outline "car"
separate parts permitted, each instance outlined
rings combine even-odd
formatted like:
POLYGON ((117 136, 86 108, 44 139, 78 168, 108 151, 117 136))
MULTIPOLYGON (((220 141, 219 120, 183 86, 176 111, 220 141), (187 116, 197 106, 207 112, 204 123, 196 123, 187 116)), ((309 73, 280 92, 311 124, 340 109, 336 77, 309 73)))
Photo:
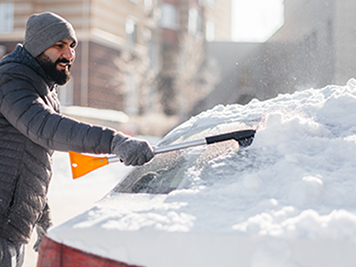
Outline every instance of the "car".
MULTIPOLYGON (((136 167, 103 199, 87 212, 51 230, 42 242, 37 266, 78 266, 78 262, 82 266, 146 266, 157 265, 157 259, 161 259, 160 266, 166 265, 172 260, 172 255, 161 253, 159 247, 172 242, 171 246, 174 254, 179 251, 187 255, 179 261, 184 265, 188 262, 192 262, 192 257, 196 252, 195 247, 205 246, 206 239, 194 241, 196 235, 201 235, 200 230, 196 233, 190 232, 197 219, 197 215, 193 215, 179 210, 188 205, 189 197, 195 198, 195 187, 202 187, 205 182, 201 183, 189 181, 185 175, 195 168, 208 167, 212 160, 222 157, 231 157, 231 153, 236 158, 242 157, 239 144, 235 139, 225 141, 203 146, 183 149, 157 154, 151 162, 141 167, 136 167), (178 196, 173 192, 177 190, 188 198, 185 202, 168 200, 178 196), (110 209, 110 219, 103 217, 98 222, 95 218, 107 209, 110 209), (102 246, 107 246, 111 247, 109 254, 102 258, 100 251, 102 246), (147 253, 147 248, 155 246, 157 254, 147 253), (81 221, 80 225, 90 223, 84 227, 78 226, 74 221, 81 221), (130 255, 129 249, 134 249, 137 253, 130 255), (111 243, 115 240, 122 240, 121 244, 111 243), (75 239, 74 243, 69 242, 68 236, 75 239), (77 244, 85 245, 85 250, 77 244), (138 238, 141 244, 135 243, 138 238)), ((216 127, 198 127, 185 133, 181 132, 185 126, 179 127, 165 137, 159 147, 189 142, 203 139, 208 136, 239 130, 245 130, 248 126, 239 122, 234 122, 216 127)), ((203 254, 213 254, 224 245, 226 235, 218 233, 212 234, 206 238, 215 240, 210 248, 206 248, 203 254)), ((235 253, 231 250, 225 250, 229 259, 235 253)), ((209 210, 214 207, 208 202, 204 204, 209 210)), ((214 202, 215 196, 209 202, 214 202)))
MULTIPOLYGON (((37 265, 38 267, 73 266, 145 266, 149 267, 202 266, 351 266, 355 261, 356 237, 356 182, 354 178, 356 142, 355 120, 356 108, 356 80, 352 79, 346 86, 329 86, 319 89, 308 89, 262 101, 254 100, 245 106, 239 105, 217 106, 194 117, 174 129, 163 138, 158 147, 193 141, 204 137, 246 129, 257 129, 252 145, 243 148, 234 140, 186 148, 156 155, 152 161, 141 167, 135 167, 103 198, 83 213, 49 230, 41 245, 37 265)), ((95 173, 100 176, 100 168, 95 173)))

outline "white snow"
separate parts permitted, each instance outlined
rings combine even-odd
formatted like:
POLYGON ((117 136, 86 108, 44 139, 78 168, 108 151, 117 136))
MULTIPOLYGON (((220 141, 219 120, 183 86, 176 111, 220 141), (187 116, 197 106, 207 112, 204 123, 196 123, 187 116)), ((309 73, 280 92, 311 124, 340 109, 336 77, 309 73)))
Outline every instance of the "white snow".
MULTIPOLYGON (((267 101, 252 100, 248 105, 218 106, 192 118, 167 135, 162 142, 180 141, 186 132, 212 134, 245 123, 250 127, 257 127, 257 133, 253 144, 245 150, 221 154, 208 160, 205 164, 191 164, 183 171, 184 178, 179 188, 167 195, 131 194, 110 193, 86 212, 50 230, 49 237, 65 244, 96 254, 132 264, 149 266, 355 266, 356 259, 356 80, 352 79, 344 86, 331 85, 321 89, 310 89, 282 95, 267 101)), ((97 190, 110 190, 129 170, 120 164, 103 168, 75 181, 70 180, 69 165, 62 165, 55 159, 55 171, 50 193, 52 199, 76 194, 78 201, 86 199, 97 190)), ((205 153, 206 147, 189 148, 184 155, 188 161, 196 162, 197 155, 205 153)), ((76 203, 68 205, 75 207, 76 203)))

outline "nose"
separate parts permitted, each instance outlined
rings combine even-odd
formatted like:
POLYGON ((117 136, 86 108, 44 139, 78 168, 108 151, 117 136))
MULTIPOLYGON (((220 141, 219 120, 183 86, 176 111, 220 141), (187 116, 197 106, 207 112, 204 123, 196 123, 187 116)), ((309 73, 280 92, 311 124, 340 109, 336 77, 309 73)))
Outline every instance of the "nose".
POLYGON ((64 51, 63 56, 63 57, 67 59, 68 60, 73 60, 75 56, 75 50, 73 48, 69 47, 64 51))

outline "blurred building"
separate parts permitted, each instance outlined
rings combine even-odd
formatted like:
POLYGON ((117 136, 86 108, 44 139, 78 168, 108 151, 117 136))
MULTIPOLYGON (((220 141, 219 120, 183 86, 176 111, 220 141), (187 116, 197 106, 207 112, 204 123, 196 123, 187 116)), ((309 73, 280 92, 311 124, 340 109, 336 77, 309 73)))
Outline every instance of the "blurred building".
POLYGON ((95 1, 83 0, 59 1, 44 0, 40 1, 18 0, 14 1, 1 1, 0 6, 0 44, 6 48, 6 53, 10 52, 17 43, 23 43, 25 23, 31 14, 46 11, 51 11, 62 16, 72 23, 77 35, 79 42, 76 52, 76 60, 72 70, 72 78, 66 86, 61 88, 60 95, 63 105, 77 105, 111 109, 125 109, 126 92, 120 88, 125 80, 121 78, 122 72, 119 67, 120 57, 123 51, 127 51, 134 57, 141 57, 147 54, 149 49, 150 33, 155 25, 154 19, 149 11, 155 8, 152 3, 132 0, 132 1, 120 0, 95 1))
POLYGON ((97 108, 120 110, 124 111, 130 115, 137 115, 143 110, 155 105, 157 100, 152 92, 156 88, 148 88, 150 83, 154 84, 155 76, 159 75, 161 95, 169 95, 176 74, 174 69, 177 65, 180 39, 187 33, 193 36, 205 36, 210 40, 229 40, 230 34, 231 5, 230 0, 223 0, 218 3, 213 0, 204 1, 200 0, 77 0, 65 1, 43 0, 6 0, 0 2, 0 57, 12 51, 18 43, 22 43, 24 38, 25 23, 31 14, 46 11, 51 11, 60 15, 72 23, 77 35, 79 43, 76 52, 76 60, 72 69, 72 78, 68 84, 60 88, 60 101, 64 105, 87 106, 97 108), (152 74, 153 70, 157 72, 152 74))
POLYGON ((288 93, 307 88, 321 88, 329 84, 344 85, 351 78, 356 77, 356 67, 354 61, 356 57, 356 18, 354 14, 356 7, 356 2, 352 1, 326 0, 284 0, 284 24, 266 43, 234 43, 230 42, 212 43, 207 43, 207 55, 220 59, 227 70, 223 72, 221 83, 205 98, 196 105, 190 115, 196 114, 203 110, 211 108, 217 104, 230 104, 234 103, 247 104, 253 97, 262 100, 274 97, 280 93, 288 93))
POLYGON ((158 88, 161 94, 164 113, 171 115, 179 113, 180 108, 178 103, 185 100, 179 100, 179 94, 186 94, 186 98, 193 97, 187 94, 182 87, 184 83, 182 80, 188 80, 187 72, 192 71, 189 65, 198 64, 192 61, 199 61, 199 51, 194 52, 194 49, 200 49, 205 54, 205 41, 231 41, 231 0, 222 0, 218 1, 212 0, 161 0, 163 1, 159 4, 162 16, 159 25, 159 29, 161 32, 161 41, 160 46, 162 62, 162 67, 158 77, 160 81, 158 88), (202 39, 202 43, 198 42, 202 39))

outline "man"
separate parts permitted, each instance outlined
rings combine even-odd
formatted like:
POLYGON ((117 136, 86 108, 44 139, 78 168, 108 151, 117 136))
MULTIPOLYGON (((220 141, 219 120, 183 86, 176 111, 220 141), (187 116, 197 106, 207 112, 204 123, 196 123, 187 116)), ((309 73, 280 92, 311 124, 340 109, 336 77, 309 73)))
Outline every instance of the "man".
POLYGON ((63 151, 73 150, 78 152, 97 153, 110 153, 115 154, 127 165, 141 165, 151 160, 154 154, 151 146, 145 141, 133 138, 111 129, 94 126, 74 120, 59 114, 59 104, 56 94, 56 85, 64 85, 70 78, 70 69, 75 57, 75 48, 77 44, 75 33, 70 23, 56 14, 47 12, 33 15, 29 18, 26 25, 24 45, 18 44, 14 51, 0 60, 0 266, 22 266, 24 256, 23 247, 29 241, 33 228, 37 227, 38 239, 35 246, 36 251, 44 234, 51 225, 51 221, 46 197, 52 172, 51 167, 52 154, 54 150, 63 151))

